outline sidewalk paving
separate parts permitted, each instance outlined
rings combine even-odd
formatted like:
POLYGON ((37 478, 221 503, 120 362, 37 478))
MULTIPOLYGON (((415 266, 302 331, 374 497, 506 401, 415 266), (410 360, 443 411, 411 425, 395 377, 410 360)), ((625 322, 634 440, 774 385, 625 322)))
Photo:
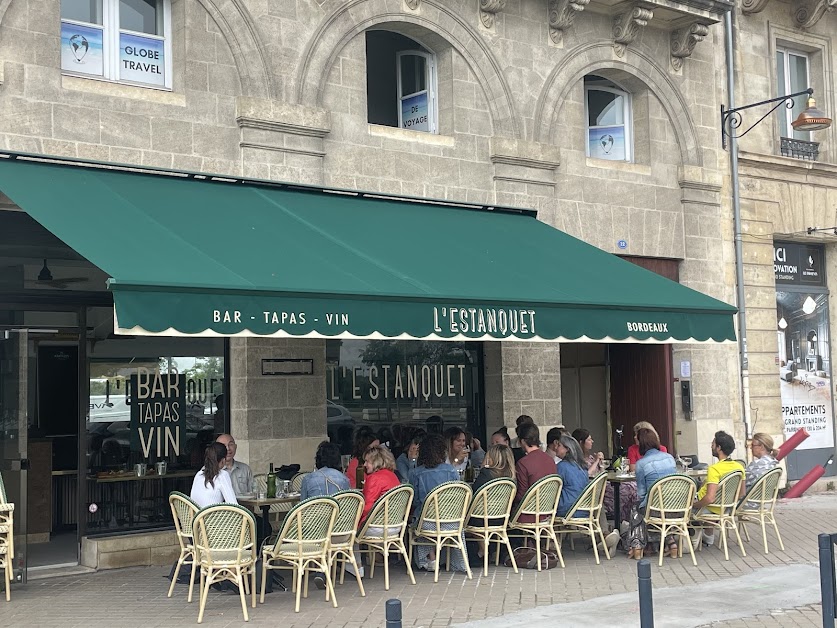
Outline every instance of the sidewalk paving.
MULTIPOLYGON (((431 574, 416 571, 417 586, 411 585, 402 567, 392 569, 390 591, 383 591, 383 573, 365 581, 367 597, 361 598, 352 579, 336 589, 340 608, 334 609, 312 585, 309 598, 302 601, 300 614, 294 614, 292 593, 275 592, 250 612, 250 624, 244 624, 238 596, 211 591, 203 624, 212 627, 277 624, 290 628, 372 628, 384 625, 384 603, 394 597, 403 602, 404 625, 431 628, 474 622, 473 626, 498 626, 520 626, 528 623, 512 623, 519 611, 531 613, 529 625, 572 625, 571 620, 581 620, 585 627, 597 623, 638 626, 636 563, 621 554, 597 567, 590 551, 582 550, 578 542, 577 551, 565 550, 566 567, 542 572, 490 567, 487 578, 475 568, 473 581, 462 574, 441 573, 436 585, 431 574), (535 619, 537 614, 549 616, 549 621, 535 619), (596 610, 595 622, 585 611, 596 610), (584 606, 567 606, 584 601, 584 606)), ((693 566, 687 556, 680 560, 665 560, 663 567, 651 564, 658 626, 708 626, 730 628, 762 626, 821 626, 817 572, 817 533, 837 531, 837 494, 824 494, 780 504, 776 514, 787 550, 783 552, 772 542, 770 555, 764 555, 758 532, 746 546, 748 556, 743 559, 734 546, 728 562, 718 548, 706 548, 698 554, 698 567, 693 566), (718 594, 718 583, 739 587, 749 582, 743 601, 730 604, 730 596, 718 594), (731 615, 716 612, 724 605, 733 607, 731 615), (705 605, 685 604, 696 597, 705 600, 705 605), (710 601, 718 597, 714 609, 710 601)), ((13 588, 11 604, 0 599, 0 626, 143 628, 191 626, 196 624, 198 603, 186 604, 186 585, 177 586, 173 598, 166 598, 169 567, 141 567, 33 581, 13 588)))

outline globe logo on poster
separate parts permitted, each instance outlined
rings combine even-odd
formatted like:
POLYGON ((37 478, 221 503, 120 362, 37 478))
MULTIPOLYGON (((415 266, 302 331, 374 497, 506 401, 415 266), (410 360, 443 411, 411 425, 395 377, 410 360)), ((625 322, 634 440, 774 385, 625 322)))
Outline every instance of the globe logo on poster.
POLYGON ((82 34, 75 34, 69 38, 69 43, 73 54, 77 63, 84 63, 83 59, 87 54, 89 50, 89 42, 82 34))

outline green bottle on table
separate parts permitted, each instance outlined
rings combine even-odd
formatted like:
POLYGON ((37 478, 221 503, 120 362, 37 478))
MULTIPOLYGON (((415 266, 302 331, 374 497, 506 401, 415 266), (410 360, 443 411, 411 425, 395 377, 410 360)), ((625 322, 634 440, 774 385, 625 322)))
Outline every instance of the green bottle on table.
POLYGON ((267 476, 267 490, 266 494, 267 498, 276 498, 276 477, 273 463, 270 463, 270 468, 269 472, 267 476))

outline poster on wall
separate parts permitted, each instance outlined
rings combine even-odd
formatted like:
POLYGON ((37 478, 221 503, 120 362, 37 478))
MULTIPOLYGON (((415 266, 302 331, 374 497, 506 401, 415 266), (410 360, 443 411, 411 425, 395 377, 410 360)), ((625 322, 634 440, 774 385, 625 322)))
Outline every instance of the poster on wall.
POLYGON ((401 101, 401 111, 402 127, 411 130, 429 132, 430 128, 428 109, 428 95, 426 91, 405 97, 401 101))
POLYGON ((803 427, 811 435, 798 448, 802 450, 809 449, 832 448, 834 444, 834 426, 832 405, 830 355, 828 319, 828 294, 777 291, 777 315, 780 386, 785 439, 803 427))
POLYGON ((165 86, 165 63, 164 40, 128 33, 120 33, 120 48, 119 75, 120 79, 138 83, 161 86, 165 86))
POLYGON ((61 22, 61 67, 63 71, 94 76, 103 76, 103 54, 102 50, 103 30, 99 28, 72 23, 61 22))
POLYGON ((160 459, 180 456, 183 443, 182 432, 184 422, 186 379, 185 375, 162 373, 139 367, 137 374, 130 377, 130 434, 131 450, 139 453, 142 460, 153 458, 160 459))
POLYGON ((591 128, 588 132, 588 147, 590 157, 601 159, 614 160, 625 160, 625 127, 619 126, 591 128))

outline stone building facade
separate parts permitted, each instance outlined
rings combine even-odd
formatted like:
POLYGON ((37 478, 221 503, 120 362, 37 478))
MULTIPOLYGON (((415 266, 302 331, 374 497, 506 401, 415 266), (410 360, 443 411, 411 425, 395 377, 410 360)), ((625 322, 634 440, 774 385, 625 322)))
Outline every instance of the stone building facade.
MULTIPOLYGON (((818 389, 834 391, 830 376, 830 345, 822 333, 812 342, 806 337, 813 327, 826 329, 835 323, 834 308, 822 303, 817 312, 803 313, 797 318, 807 322, 800 347, 790 336, 795 326, 782 308, 782 302, 798 284, 777 285, 778 268, 788 264, 782 243, 792 243, 822 247, 825 282, 818 286, 833 293, 835 286, 835 239, 833 226, 837 225, 837 128, 794 136, 785 123, 786 110, 782 108, 740 140, 742 226, 750 366, 752 419, 753 430, 771 433, 782 441, 784 419, 794 420, 787 408, 806 403, 807 395, 793 393, 807 378, 828 384, 818 389), (777 333, 787 337, 787 346, 777 354, 777 333), (820 308, 825 312, 816 323, 820 308)), ((837 13, 832 2, 743 1, 736 12, 736 84, 738 105, 759 101, 812 87, 818 106, 833 118, 837 101, 834 67, 837 62, 837 13), (783 65, 789 63, 807 71, 807 77, 784 76, 783 65)), ((827 427, 832 437, 788 466, 792 480, 799 477, 812 467, 824 463, 833 449, 833 421, 827 427)), ((826 404, 831 417, 831 398, 823 396, 816 404, 826 404)), ((806 101, 803 96, 790 114, 795 116, 806 101)), ((750 122, 768 111, 764 107, 750 122)))
MULTIPOLYGON (((733 3, 723 0, 618 2, 598 0, 302 0, 296 2, 176 0, 159 3, 168 21, 166 84, 157 88, 83 75, 71 61, 62 69, 62 4, 57 0, 11 0, 0 5, 0 140, 7 151, 307 184, 422 198, 537 209, 540 220, 611 253, 665 263, 685 285, 729 303, 734 303, 734 263, 728 189, 728 159, 720 144, 718 107, 725 95, 722 15, 733 3), (416 131, 370 120, 372 85, 382 78, 370 69, 370 31, 405 37, 431 58, 435 132, 416 131), (626 134, 624 159, 599 156, 588 132, 590 89, 598 85, 622 94, 616 125, 626 134)), ((260 470, 273 460, 310 466, 317 443, 326 435, 326 341, 235 337, 229 341, 231 429, 238 441, 238 457, 260 470), (262 377, 261 359, 277 355, 313 360, 314 372, 302 378, 262 377)), ((582 369, 598 369, 592 391, 606 417, 611 417, 609 348, 517 343, 485 343, 482 349, 486 434, 526 413, 543 426, 577 423, 585 395, 582 369)), ((674 344, 666 360, 676 368, 661 385, 671 408, 670 438, 678 451, 707 459, 713 431, 724 428, 743 438, 735 345, 674 344), (692 380, 692 409, 685 414, 675 378, 692 380)), ((790 233, 805 227, 781 203, 798 198, 817 202, 813 222, 825 226, 834 210, 833 130, 823 139, 820 162, 803 162, 776 156, 766 127, 742 142, 747 230, 761 234, 790 233)), ((772 366, 768 313, 758 314, 764 297, 753 288, 769 278, 769 245, 748 239, 746 253, 750 281, 754 402, 764 425, 778 412, 776 392, 756 381, 772 366)), ((761 97, 774 27, 768 16, 788 14, 788 4, 776 0, 740 18, 740 100, 761 97)), ((824 50, 821 81, 832 84, 823 106, 834 100, 831 39, 836 15, 828 14, 808 29, 781 28, 806 46, 824 50)), ((417 258, 433 252, 433 242, 408 242, 417 258)), ((607 442, 615 426, 604 420, 597 436, 607 442)), ((555 268, 556 281, 569 269, 555 268)))

